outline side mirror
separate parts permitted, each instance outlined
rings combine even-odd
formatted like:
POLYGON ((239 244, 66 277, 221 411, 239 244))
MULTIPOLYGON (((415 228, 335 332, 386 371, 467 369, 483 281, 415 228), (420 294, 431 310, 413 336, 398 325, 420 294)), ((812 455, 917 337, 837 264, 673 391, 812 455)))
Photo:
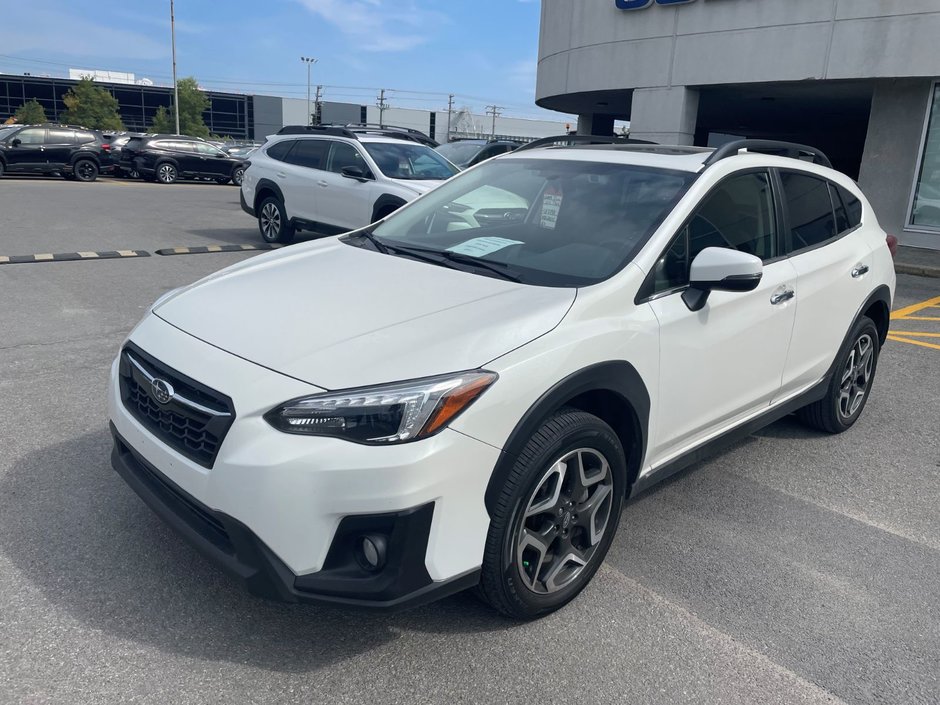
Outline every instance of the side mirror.
POLYGON ((11 143, 12 148, 13 147, 17 147, 21 145, 22 143, 21 139, 17 138, 14 138, 11 143))
POLYGON ((352 166, 342 167, 341 172, 343 177, 355 179, 361 182, 369 180, 370 176, 365 173, 360 167, 352 166))
POLYGON ((728 248, 709 247, 700 252, 692 261, 690 275, 690 286, 682 295, 682 299, 690 311, 698 311, 703 308, 712 290, 739 292, 753 291, 760 283, 762 276, 762 261, 756 256, 728 248))

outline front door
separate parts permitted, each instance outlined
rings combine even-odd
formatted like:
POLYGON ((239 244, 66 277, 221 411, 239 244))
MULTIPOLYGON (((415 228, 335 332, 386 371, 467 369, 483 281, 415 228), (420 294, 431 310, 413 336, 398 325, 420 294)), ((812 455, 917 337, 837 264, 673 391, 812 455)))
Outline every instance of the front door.
POLYGON ((718 184, 703 201, 657 265, 655 289, 649 303, 660 325, 660 368, 657 410, 647 458, 654 467, 707 440, 710 436, 748 416, 767 408, 779 389, 795 320, 796 270, 787 259, 779 257, 780 244, 771 178, 767 171, 755 171, 730 176, 718 184), (728 247, 759 256, 764 263, 761 284, 751 292, 712 291, 704 309, 690 312, 680 295, 688 283, 689 264, 705 247, 728 247))
POLYGON ((224 152, 212 145, 205 143, 196 143, 194 144, 199 161, 199 168, 202 175, 216 178, 230 176, 232 165, 224 152))
POLYGON ((8 142, 9 147, 5 152, 8 166, 13 170, 40 170, 45 163, 44 147, 46 130, 42 128, 27 128, 14 135, 8 142))
POLYGON ((346 142, 332 141, 326 169, 318 175, 318 219, 330 226, 343 230, 352 230, 370 223, 372 204, 378 194, 373 195, 375 188, 375 179, 362 181, 342 175, 342 167, 357 167, 365 174, 371 170, 355 146, 346 142))

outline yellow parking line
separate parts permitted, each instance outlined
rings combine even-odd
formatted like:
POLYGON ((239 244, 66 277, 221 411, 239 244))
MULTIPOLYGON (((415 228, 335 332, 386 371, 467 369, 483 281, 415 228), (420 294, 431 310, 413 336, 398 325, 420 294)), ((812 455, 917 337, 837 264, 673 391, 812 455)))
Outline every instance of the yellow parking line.
POLYGON ((916 337, 940 338, 940 333, 919 332, 909 331, 899 331, 891 330, 890 335, 912 336, 916 337))
POLYGON ((940 345, 925 342, 917 340, 908 339, 890 334, 889 333, 888 340, 905 343, 937 350, 940 350, 940 345))
POLYGON ((925 301, 920 302, 892 312, 891 317, 894 320, 903 319, 926 308, 931 308, 940 305, 940 297, 936 297, 925 301))
POLYGON ((940 321, 940 317, 934 317, 912 316, 906 316, 899 319, 895 319, 892 317, 893 320, 916 321, 940 321))

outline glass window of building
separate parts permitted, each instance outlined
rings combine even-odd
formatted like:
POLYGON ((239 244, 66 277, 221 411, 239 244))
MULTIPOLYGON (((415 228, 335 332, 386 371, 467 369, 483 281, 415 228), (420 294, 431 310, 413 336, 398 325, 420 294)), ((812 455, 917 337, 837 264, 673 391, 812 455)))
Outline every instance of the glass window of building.
POLYGON ((940 229, 940 83, 934 86, 933 100, 925 138, 920 170, 914 194, 914 200, 911 217, 911 226, 935 229, 940 229))

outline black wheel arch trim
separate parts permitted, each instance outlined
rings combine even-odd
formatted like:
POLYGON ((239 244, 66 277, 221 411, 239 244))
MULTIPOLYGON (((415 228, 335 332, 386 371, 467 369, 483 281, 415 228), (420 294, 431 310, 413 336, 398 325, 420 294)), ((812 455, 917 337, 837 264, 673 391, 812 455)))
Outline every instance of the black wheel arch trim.
POLYGON ((399 196, 391 194, 383 194, 374 202, 371 223, 379 219, 378 214, 390 207, 395 209, 399 208, 407 203, 407 201, 399 196))
POLYGON ((874 320, 879 333, 880 344, 884 345, 890 325, 890 316, 892 308, 892 301, 890 289, 887 285, 882 284, 873 291, 858 310, 855 317, 846 332, 846 337, 850 333, 855 324, 861 316, 865 315, 874 305, 879 303, 884 305, 883 313, 886 314, 884 320, 874 320))
POLYGON ((597 363, 570 374, 548 390, 528 409, 514 428, 504 446, 487 486, 484 499, 488 513, 492 515, 499 493, 508 477, 517 458, 530 438, 550 415, 570 402, 591 392, 604 392, 616 394, 629 408, 633 414, 631 432, 635 436, 631 447, 625 447, 628 476, 628 488, 636 479, 645 459, 650 413, 650 396, 641 376, 629 362, 620 360, 597 363))
POLYGON ((282 204, 286 204, 282 191, 276 183, 266 178, 261 178, 255 188, 255 193, 253 201, 253 208, 257 211, 263 198, 264 191, 272 191, 282 204))

